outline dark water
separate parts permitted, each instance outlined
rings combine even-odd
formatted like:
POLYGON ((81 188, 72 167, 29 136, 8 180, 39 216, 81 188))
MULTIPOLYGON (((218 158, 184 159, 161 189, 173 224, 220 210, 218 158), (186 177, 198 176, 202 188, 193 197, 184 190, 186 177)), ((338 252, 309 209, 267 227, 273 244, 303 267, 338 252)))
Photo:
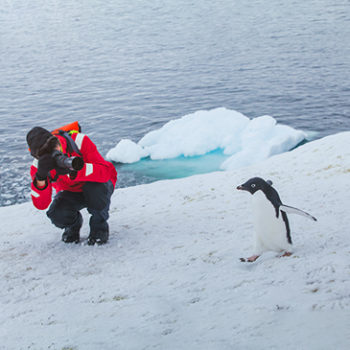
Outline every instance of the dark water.
MULTIPOLYGON (((0 0, 0 163, 1 189, 0 206, 27 200, 29 183, 28 168, 31 161, 25 142, 25 135, 32 126, 39 125, 51 129, 78 119, 85 133, 89 134, 104 156, 122 137, 137 141, 147 132, 159 127, 168 121, 199 110, 224 107, 238 111, 252 118, 266 114, 273 116, 280 122, 306 131, 317 131, 319 137, 349 129, 350 89, 349 85, 350 29, 350 1, 297 0, 289 2, 279 0, 225 0, 211 1, 159 0, 147 1, 113 0, 39 0, 32 2, 21 0, 0 0)), ((121 168, 119 186, 127 186, 150 180, 139 173, 124 172, 121 168)))

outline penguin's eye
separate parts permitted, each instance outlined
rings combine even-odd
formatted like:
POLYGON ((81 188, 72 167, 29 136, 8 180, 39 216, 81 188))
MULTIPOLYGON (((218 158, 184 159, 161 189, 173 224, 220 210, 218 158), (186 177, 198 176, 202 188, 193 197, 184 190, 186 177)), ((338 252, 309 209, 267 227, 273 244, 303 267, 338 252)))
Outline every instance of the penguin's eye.
POLYGON ((254 188, 257 186, 255 184, 251 184, 251 187, 254 188))

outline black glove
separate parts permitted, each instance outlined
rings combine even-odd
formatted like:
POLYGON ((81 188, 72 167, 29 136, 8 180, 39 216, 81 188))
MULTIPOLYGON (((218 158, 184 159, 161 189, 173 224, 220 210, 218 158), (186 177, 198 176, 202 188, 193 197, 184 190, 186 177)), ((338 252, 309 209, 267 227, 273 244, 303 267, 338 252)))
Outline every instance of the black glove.
POLYGON ((54 158, 50 155, 52 154, 45 154, 41 156, 38 161, 38 169, 36 175, 36 179, 40 181, 43 181, 47 179, 48 174, 50 171, 51 170, 55 168, 56 164, 54 158))

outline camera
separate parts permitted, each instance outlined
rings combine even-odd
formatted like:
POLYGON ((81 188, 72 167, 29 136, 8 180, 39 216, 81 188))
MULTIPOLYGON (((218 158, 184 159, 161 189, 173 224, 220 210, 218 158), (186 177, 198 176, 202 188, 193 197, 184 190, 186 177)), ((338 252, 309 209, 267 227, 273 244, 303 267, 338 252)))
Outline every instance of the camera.
POLYGON ((72 171, 78 171, 82 169, 84 165, 84 161, 82 157, 69 157, 61 152, 57 150, 56 150, 51 154, 54 159, 57 166, 58 167, 72 171))

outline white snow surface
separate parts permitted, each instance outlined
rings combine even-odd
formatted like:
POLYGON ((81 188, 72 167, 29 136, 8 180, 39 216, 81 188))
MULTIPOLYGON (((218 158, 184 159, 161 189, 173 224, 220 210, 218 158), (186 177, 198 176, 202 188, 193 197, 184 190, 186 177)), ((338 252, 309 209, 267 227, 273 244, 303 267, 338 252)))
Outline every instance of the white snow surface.
POLYGON ((202 155, 221 148, 225 154, 231 156, 219 167, 224 170, 231 170, 255 163, 276 154, 290 150, 307 137, 305 133, 285 125, 279 125, 272 116, 262 116, 254 119, 250 119, 239 112, 222 108, 218 108, 208 111, 199 111, 168 122, 159 129, 149 132, 137 143, 130 140, 123 139, 105 155, 108 160, 123 163, 134 163, 148 156, 154 160, 175 158, 181 156, 189 157, 202 155))
MULTIPOLYGON (((350 349, 350 244, 349 219, 350 197, 350 131, 311 142, 289 152, 274 156, 260 163, 233 171, 219 172, 116 190, 113 196, 110 214, 110 242, 104 246, 89 246, 85 243, 68 245, 60 241, 61 231, 50 224, 44 212, 36 210, 30 203, 0 208, 1 234, 0 249, 0 349, 131 349, 322 349, 350 349), (307 211, 318 218, 318 223, 299 216, 289 215, 295 253, 290 257, 279 257, 273 252, 266 253, 254 263, 240 263, 239 258, 251 255, 253 239, 251 215, 251 194, 234 189, 254 175, 272 180, 284 203, 307 211)), ((81 234, 85 240, 88 233, 88 213, 83 211, 85 221, 81 234)))

